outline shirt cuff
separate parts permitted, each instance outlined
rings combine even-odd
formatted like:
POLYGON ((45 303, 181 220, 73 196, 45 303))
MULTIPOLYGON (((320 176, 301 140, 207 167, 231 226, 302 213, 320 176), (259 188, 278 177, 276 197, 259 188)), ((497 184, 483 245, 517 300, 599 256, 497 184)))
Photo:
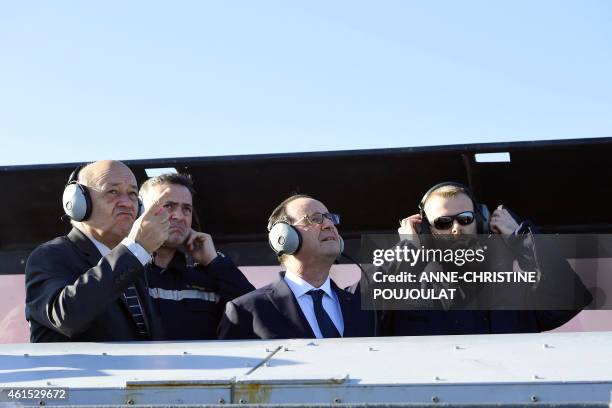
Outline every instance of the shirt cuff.
POLYGON ((138 259, 143 266, 151 261, 152 257, 141 245, 134 240, 130 238, 126 237, 121 242, 122 245, 126 246, 131 253, 138 259))

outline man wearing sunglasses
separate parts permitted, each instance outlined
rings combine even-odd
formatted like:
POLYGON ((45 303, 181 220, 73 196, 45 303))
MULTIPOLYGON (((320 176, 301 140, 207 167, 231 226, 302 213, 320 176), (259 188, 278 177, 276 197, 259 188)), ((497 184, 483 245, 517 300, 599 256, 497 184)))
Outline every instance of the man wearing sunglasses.
MULTIPOLYGON (((548 290, 558 296, 570 296, 577 301, 577 307, 573 310, 552 311, 542 310, 419 310, 386 311, 382 313, 381 332, 385 335, 442 335, 537 332, 554 329, 568 321, 590 302, 592 298, 588 291, 565 259, 551 255, 550 251, 541 251, 537 261, 536 265, 547 265, 547 270, 542 272, 549 274, 549 288, 541 284, 539 290, 548 290), (565 294, 555 285, 555 281, 571 282, 560 286, 570 289, 565 294)), ((526 234, 532 234, 534 227, 529 223, 520 223, 507 209, 500 205, 489 218, 487 207, 476 202, 472 193, 468 188, 458 183, 448 182, 434 186, 425 195, 419 206, 420 212, 401 220, 398 232, 402 235, 410 235, 412 245, 421 246, 419 236, 450 234, 458 237, 470 234, 500 234, 505 236, 526 234)), ((535 247, 531 247, 529 255, 533 260, 536 256, 535 247)), ((497 266, 502 270, 512 270, 512 265, 497 266)))
POLYGON ((329 277, 331 267, 342 251, 343 243, 337 229, 340 219, 338 215, 329 212, 324 204, 306 195, 294 195, 283 201, 271 214, 268 225, 269 242, 286 272, 281 272, 278 281, 227 303, 225 315, 218 328, 219 339, 276 339, 299 338, 348 337, 371 336, 374 332, 374 313, 361 310, 359 296, 339 288, 329 277))
POLYGON ((422 233, 463 235, 464 234, 491 233, 506 235, 510 235, 519 228, 519 223, 502 205, 498 206, 489 219, 487 207, 476 204, 471 192, 465 187, 457 183, 440 183, 438 188, 430 189, 419 205, 420 213, 402 219, 398 231, 401 234, 415 235, 422 233), (477 221, 478 217, 482 219, 480 227, 477 221))

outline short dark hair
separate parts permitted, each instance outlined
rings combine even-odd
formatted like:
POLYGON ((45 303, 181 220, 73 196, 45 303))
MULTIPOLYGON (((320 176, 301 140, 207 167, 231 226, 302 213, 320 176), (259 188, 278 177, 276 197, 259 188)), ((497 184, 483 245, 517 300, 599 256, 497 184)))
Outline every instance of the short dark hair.
POLYGON ((312 198, 311 196, 304 194, 294 194, 283 201, 274 209, 269 218, 268 225, 268 230, 270 230, 274 225, 279 222, 286 222, 292 224, 298 220, 295 220, 287 214, 286 209, 287 205, 291 202, 297 199, 304 198, 312 198))
POLYGON ((152 177, 145 181, 140 188, 140 195, 143 195, 150 188, 156 185, 165 184, 171 184, 180 185, 186 187, 190 192, 193 197, 196 193, 191 175, 186 173, 166 173, 155 177, 152 177))
MULTIPOLYGON (((152 187, 156 185, 171 184, 183 186, 187 188, 190 192, 193 199, 196 192, 193 184, 193 180, 191 175, 187 173, 166 173, 155 177, 151 177, 142 184, 139 191, 139 195, 143 195, 152 187)), ((197 231, 201 230, 201 223, 195 205, 192 214, 192 225, 197 231)))

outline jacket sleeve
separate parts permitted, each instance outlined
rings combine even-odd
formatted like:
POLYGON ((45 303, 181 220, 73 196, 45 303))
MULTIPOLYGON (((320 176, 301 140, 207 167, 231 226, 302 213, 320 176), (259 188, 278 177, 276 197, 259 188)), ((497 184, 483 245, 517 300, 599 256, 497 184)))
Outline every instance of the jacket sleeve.
POLYGON ((545 306, 551 309, 559 309, 580 311, 592 301, 592 296, 572 267, 555 246, 550 241, 550 236, 529 232, 522 238, 523 254, 523 261, 526 265, 535 268, 538 274, 538 282, 533 293, 534 297, 533 301, 541 310, 545 306))
POLYGON ((226 305, 225 313, 221 319, 217 329, 217 336, 219 340, 257 339, 253 329, 253 315, 240 306, 229 300, 226 305))
POLYGON ((256 289, 255 288, 235 265, 230 258, 223 256, 217 256, 205 269, 215 281, 218 287, 218 294, 226 301, 234 299, 252 291, 256 289))
POLYGON ((26 316, 66 336, 71 337, 88 329, 96 317, 128 287, 143 271, 143 267, 136 257, 123 245, 116 246, 107 256, 101 258, 98 264, 81 274, 75 279, 75 263, 79 260, 67 253, 65 249, 57 246, 42 245, 35 250, 28 259, 26 267, 26 316))
POLYGON ((528 302, 534 306, 534 312, 538 327, 540 331, 551 330, 564 324, 576 315, 592 301, 592 295, 566 259, 560 254, 558 249, 550 242, 549 236, 538 234, 534 226, 521 224, 519 231, 523 230, 524 234, 519 236, 521 245, 519 263, 523 270, 536 270, 538 275, 538 281, 528 302))

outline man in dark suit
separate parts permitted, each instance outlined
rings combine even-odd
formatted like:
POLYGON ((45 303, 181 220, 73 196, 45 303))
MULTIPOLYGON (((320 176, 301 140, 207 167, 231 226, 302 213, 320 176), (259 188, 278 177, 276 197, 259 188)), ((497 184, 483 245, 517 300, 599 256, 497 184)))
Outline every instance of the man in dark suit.
POLYGON ((78 341, 118 341, 163 338, 162 330, 153 310, 143 282, 144 265, 150 260, 151 255, 168 237, 168 214, 161 204, 165 199, 166 191, 139 217, 138 191, 134 175, 126 165, 117 161, 99 161, 77 169, 71 176, 64 192, 64 209, 74 228, 68 235, 59 237, 36 248, 29 257, 26 267, 26 318, 30 323, 31 342, 78 341))
POLYGON ((286 271, 273 283, 227 303, 225 315, 218 328, 219 339, 272 339, 373 336, 375 328, 373 312, 362 311, 358 295, 338 288, 329 276, 331 266, 342 251, 343 244, 336 227, 339 222, 339 215, 329 213, 324 204, 306 195, 294 195, 281 203, 270 216, 268 227, 270 244, 286 271))

